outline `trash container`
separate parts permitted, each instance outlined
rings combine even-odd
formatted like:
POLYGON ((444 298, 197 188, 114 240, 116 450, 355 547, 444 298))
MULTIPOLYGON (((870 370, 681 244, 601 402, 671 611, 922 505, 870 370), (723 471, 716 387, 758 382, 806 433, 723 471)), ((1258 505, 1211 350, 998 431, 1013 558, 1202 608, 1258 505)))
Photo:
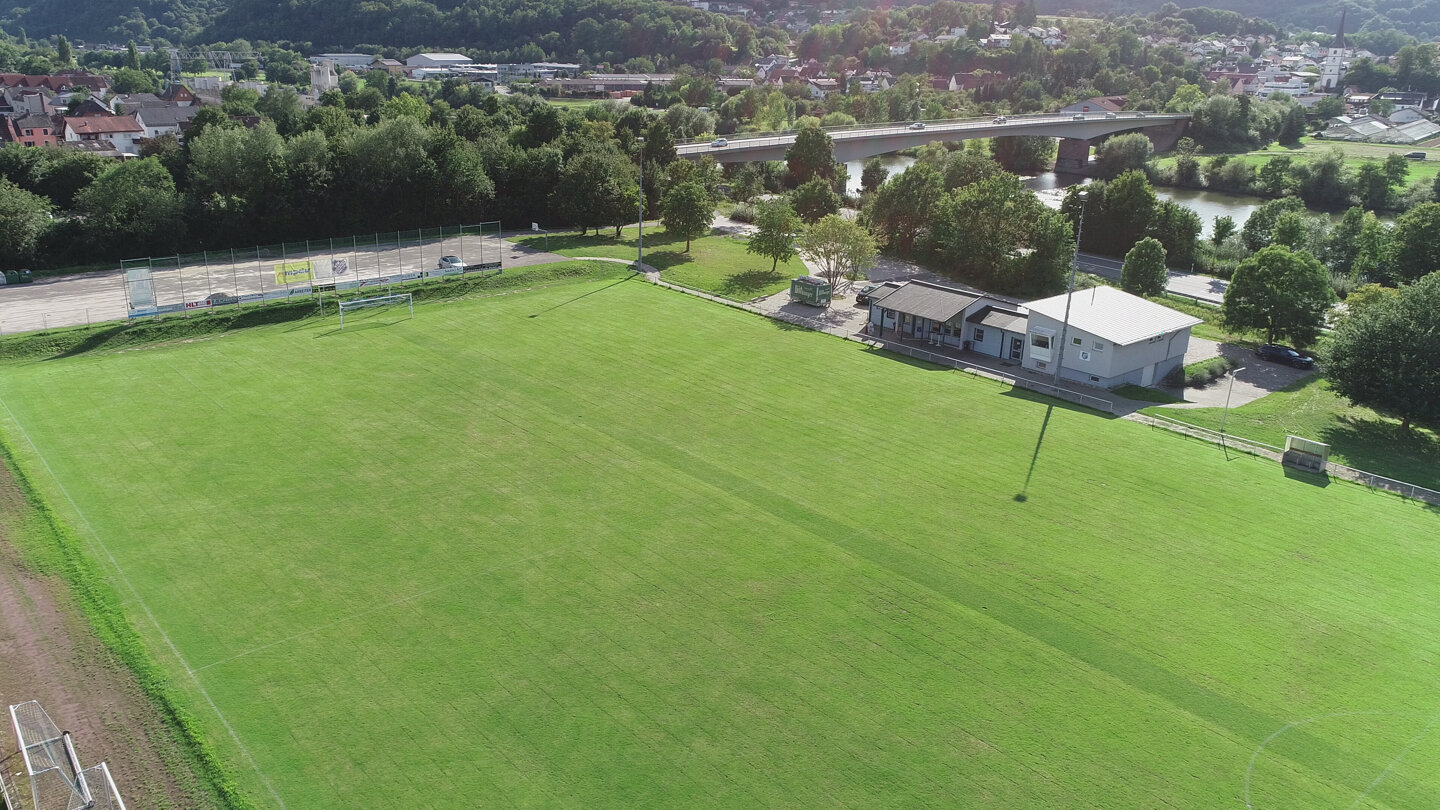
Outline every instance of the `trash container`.
POLYGON ((18 279, 19 283, 31 283, 33 279, 31 271, 27 269, 23 269, 17 272, 19 277, 18 279))
POLYGON ((19 283, 19 277, 17 271, 5 271, 5 280, 7 284, 15 284, 19 283))

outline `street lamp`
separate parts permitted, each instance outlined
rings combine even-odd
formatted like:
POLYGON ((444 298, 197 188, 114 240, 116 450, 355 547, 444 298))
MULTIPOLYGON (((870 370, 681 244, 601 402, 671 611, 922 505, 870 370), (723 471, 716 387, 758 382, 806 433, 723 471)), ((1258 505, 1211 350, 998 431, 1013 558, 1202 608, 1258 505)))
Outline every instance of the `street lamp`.
POLYGON ((636 272, 643 272, 643 212, 645 199, 644 178, 644 158, 643 149, 645 141, 644 136, 638 136, 636 140, 640 146, 639 160, 640 164, 640 175, 639 192, 637 205, 638 215, 637 248, 637 261, 636 272))
POLYGON ((1057 360, 1054 375, 1054 384, 1057 388, 1060 386, 1064 352, 1067 340, 1068 322, 1075 285, 1078 261, 1078 255, 1083 234, 1085 207, 1088 200, 1088 192, 1080 191, 1076 195, 1080 202, 1080 215, 1076 238, 1077 251, 1072 260, 1072 265, 1069 279, 1065 310, 1057 356, 1057 360))
POLYGON ((1232 369, 1230 373, 1230 378, 1224 410, 1222 413, 1222 421, 1220 427, 1220 432, 1222 440, 1222 448, 1224 445, 1225 427, 1228 416, 1228 410, 1230 406, 1230 398, 1236 374, 1244 370, 1244 366, 1239 368, 1232 369))

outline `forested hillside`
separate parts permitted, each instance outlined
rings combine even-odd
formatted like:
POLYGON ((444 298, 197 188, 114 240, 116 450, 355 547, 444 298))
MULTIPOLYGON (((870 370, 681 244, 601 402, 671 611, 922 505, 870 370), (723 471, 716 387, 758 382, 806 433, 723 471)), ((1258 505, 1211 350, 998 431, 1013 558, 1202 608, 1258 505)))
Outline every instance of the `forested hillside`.
MULTIPOLYGON (((1440 35, 1440 0, 1289 0, 1280 3, 1273 0, 1205 0, 1202 5, 1237 12, 1244 17, 1259 17, 1289 26, 1328 32, 1335 30, 1342 7, 1348 9, 1347 31, 1398 29, 1418 37, 1440 35)), ((1138 14, 1153 15, 1167 5, 1173 5, 1173 0, 1037 0, 1037 10, 1043 14, 1074 12, 1089 14, 1138 14)))
POLYGON ((225 0, 30 0, 0 9, 0 28, 17 35, 22 27, 29 36, 46 36, 59 33, 78 40, 123 42, 132 39, 142 41, 155 37, 176 41, 197 36, 225 7, 225 0))

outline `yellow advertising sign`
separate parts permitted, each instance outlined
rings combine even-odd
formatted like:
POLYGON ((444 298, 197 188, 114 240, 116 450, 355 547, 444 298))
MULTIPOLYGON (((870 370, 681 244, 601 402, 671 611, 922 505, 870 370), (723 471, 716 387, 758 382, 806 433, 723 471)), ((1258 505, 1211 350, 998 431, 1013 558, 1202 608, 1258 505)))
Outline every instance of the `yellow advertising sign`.
POLYGON ((309 282, 313 280, 313 270, 311 261, 282 263, 274 265, 276 285, 282 285, 309 282))

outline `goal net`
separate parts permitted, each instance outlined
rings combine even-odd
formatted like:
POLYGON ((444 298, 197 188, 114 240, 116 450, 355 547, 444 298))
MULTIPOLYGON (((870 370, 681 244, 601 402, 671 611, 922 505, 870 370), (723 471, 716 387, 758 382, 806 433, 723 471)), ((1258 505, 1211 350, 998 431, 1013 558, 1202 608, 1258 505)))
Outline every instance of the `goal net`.
POLYGON ((413 320, 413 296, 410 292, 340 301, 339 306, 340 328, 344 329, 347 312, 354 318, 356 310, 360 310, 394 306, 407 306, 409 311, 409 315, 413 320))
POLYGON ((36 700, 10 706, 12 723, 27 773, 34 810, 126 810, 105 763, 83 769, 68 732, 62 732, 36 700))

